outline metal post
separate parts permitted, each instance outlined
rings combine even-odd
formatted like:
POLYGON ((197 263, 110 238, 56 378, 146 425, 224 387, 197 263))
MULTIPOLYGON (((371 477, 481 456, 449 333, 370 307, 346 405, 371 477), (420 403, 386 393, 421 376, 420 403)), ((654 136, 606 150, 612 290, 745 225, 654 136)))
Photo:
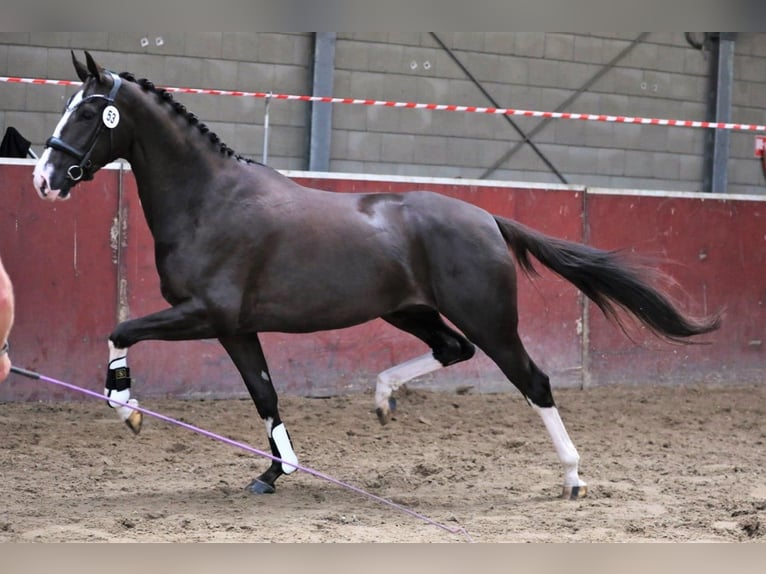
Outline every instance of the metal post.
MULTIPOLYGON (((457 56, 454 51, 449 48, 435 32, 429 32, 431 36, 468 78, 491 103, 493 107, 498 108, 502 107, 491 95, 486 88, 470 71, 467 67, 457 56)), ((565 177, 553 164, 549 159, 519 126, 509 115, 502 115, 506 121, 529 146, 562 183, 567 184, 569 183, 565 177)))
MULTIPOLYGON (((312 171, 329 171, 331 144, 332 122, 332 104, 320 102, 311 102, 311 113, 308 169, 312 171)), ((313 84, 312 95, 326 97, 333 95, 333 85, 335 50, 337 34, 326 32, 316 32, 315 37, 313 68, 313 84)))
POLYGON ((270 123, 270 103, 272 96, 272 92, 270 92, 265 99, 264 122, 264 133, 263 146, 262 161, 263 165, 267 165, 268 159, 269 142, 270 128, 269 121, 270 123))
MULTIPOLYGON (((734 61, 735 33, 720 33, 717 68, 715 121, 727 123, 731 121, 731 113, 734 71, 734 61)), ((726 193, 728 185, 728 164, 730 145, 730 130, 716 129, 714 135, 711 192, 716 193, 726 193)))

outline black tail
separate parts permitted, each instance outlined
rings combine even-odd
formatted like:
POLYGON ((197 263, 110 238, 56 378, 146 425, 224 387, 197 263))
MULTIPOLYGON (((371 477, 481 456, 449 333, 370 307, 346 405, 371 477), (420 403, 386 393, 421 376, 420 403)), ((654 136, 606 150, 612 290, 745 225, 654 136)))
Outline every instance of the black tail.
POLYGON ((667 340, 679 342, 688 337, 715 331, 720 325, 720 316, 697 320, 686 317, 678 310, 666 295, 650 285, 645 277, 648 270, 630 264, 613 251, 606 251, 580 244, 550 237, 511 220, 494 216, 502 234, 524 272, 528 274, 537 273, 529 257, 530 253, 544 265, 574 285, 598 306, 606 316, 622 326, 616 307, 621 307, 631 313, 656 334, 667 340))

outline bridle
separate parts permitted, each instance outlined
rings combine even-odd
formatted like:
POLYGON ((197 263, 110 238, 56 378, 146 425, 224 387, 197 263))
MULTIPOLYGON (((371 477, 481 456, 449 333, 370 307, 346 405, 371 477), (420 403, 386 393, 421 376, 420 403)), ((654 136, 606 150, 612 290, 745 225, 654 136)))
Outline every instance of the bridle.
MULTIPOLYGON (((106 126, 110 131, 115 126, 108 126, 106 121, 102 118, 88 140, 83 151, 57 137, 51 137, 47 139, 45 146, 69 155, 79 162, 67 168, 67 178, 74 182, 92 180, 95 172, 90 158, 100 135, 106 126)), ((121 77, 112 72, 108 72, 112 77, 113 85, 108 95, 100 94, 92 94, 82 99, 75 107, 67 111, 73 111, 86 102, 98 99, 106 101, 108 107, 113 104, 122 82, 121 77)))

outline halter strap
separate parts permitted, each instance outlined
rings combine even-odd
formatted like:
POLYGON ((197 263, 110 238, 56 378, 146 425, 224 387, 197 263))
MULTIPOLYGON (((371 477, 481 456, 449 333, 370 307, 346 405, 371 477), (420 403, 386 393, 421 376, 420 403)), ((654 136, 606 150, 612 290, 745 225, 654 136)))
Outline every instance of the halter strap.
MULTIPOLYGON (((99 137, 105 126, 102 120, 90 137, 86 145, 85 151, 77 148, 57 137, 51 137, 46 140, 45 146, 67 154, 74 158, 78 163, 69 167, 67 171, 67 177, 74 182, 84 179, 89 180, 93 178, 93 173, 91 172, 92 164, 90 157, 94 149, 99 137)), ((108 105, 113 104, 122 82, 120 76, 112 72, 108 72, 112 78, 113 84, 108 95, 100 94, 91 94, 76 104, 70 111, 74 110, 88 100, 104 99, 108 105)))

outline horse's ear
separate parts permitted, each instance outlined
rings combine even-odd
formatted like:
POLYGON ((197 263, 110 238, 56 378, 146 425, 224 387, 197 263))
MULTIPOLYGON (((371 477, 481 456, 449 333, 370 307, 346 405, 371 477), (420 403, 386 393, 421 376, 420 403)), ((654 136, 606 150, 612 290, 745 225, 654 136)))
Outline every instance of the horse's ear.
POLYGON ((99 83, 103 83, 104 79, 104 69, 97 64, 89 52, 85 51, 88 72, 94 77, 96 78, 99 83))
POLYGON ((72 61, 78 77, 82 82, 85 82, 89 74, 87 69, 76 57, 74 51, 71 51, 72 61))

